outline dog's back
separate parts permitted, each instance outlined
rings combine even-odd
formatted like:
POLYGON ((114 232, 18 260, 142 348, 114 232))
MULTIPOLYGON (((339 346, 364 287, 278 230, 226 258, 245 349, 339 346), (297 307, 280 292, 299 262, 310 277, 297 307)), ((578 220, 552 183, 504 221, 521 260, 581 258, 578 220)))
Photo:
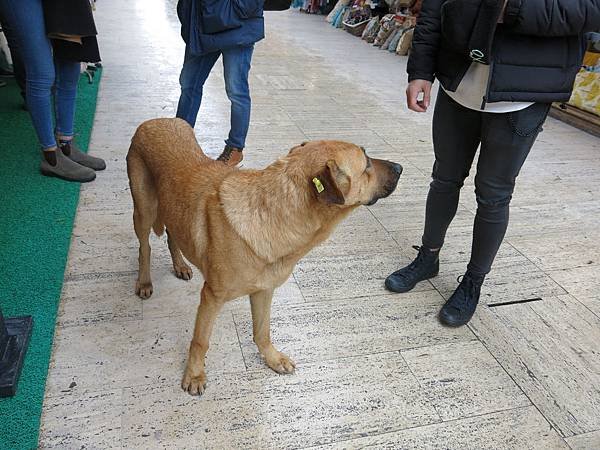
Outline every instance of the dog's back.
POLYGON ((204 154, 195 137, 193 129, 184 120, 171 118, 163 118, 149 120, 141 124, 133 137, 127 158, 128 168, 133 159, 138 158, 142 160, 157 182, 159 181, 161 175, 169 175, 179 168, 192 168, 204 163, 208 164, 213 161, 204 154), (160 166, 160 170, 153 169, 160 166))
POLYGON ((217 191, 220 182, 231 169, 205 155, 196 140, 193 129, 182 119, 164 118, 146 121, 139 126, 132 140, 127 157, 127 168, 134 207, 134 226, 138 238, 147 234, 152 227, 157 235, 161 235, 166 227, 174 232, 183 223, 195 222, 196 217, 187 217, 195 212, 188 205, 203 203, 209 194, 217 191))

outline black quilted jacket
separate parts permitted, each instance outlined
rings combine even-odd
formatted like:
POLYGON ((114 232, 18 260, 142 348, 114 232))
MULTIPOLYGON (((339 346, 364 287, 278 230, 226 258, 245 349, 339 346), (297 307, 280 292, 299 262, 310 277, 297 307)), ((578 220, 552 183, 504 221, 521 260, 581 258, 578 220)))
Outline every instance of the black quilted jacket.
POLYGON ((97 33, 91 6, 89 0, 43 0, 46 31, 49 35, 58 34, 71 35, 81 37, 81 44, 75 43, 60 39, 51 39, 55 57, 59 59, 82 62, 100 62, 100 56, 96 37, 97 33))
POLYGON ((600 31, 600 0, 508 0, 503 24, 496 24, 502 9, 503 0, 424 0, 413 38, 413 48, 410 55, 407 69, 409 80, 420 79, 432 81, 437 78, 446 90, 455 91, 472 61, 491 65, 485 102, 514 101, 550 102, 555 101, 568 101, 575 77, 581 65, 585 47, 584 34, 589 31, 600 31))

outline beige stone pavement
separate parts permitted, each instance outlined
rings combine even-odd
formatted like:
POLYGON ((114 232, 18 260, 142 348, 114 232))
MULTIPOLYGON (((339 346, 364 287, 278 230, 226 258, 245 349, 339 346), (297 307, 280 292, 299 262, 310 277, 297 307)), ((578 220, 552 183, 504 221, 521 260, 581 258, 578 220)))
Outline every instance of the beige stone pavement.
MULTIPOLYGON (((482 303, 469 327, 450 329, 437 324, 436 314, 467 264, 475 206, 472 181, 468 182, 443 252, 440 276, 405 295, 391 295, 383 289, 383 278, 415 256, 411 246, 419 243, 432 158, 429 114, 408 113, 403 101, 406 59, 384 52, 326 24, 323 18, 292 12, 266 14, 267 39, 257 45, 251 77, 253 111, 245 167, 262 167, 305 139, 340 138, 366 146, 372 155, 394 159, 405 167, 399 190, 391 198, 356 212, 328 242, 307 256, 276 295, 272 324, 274 341, 299 364, 295 375, 281 377, 264 366, 253 344, 247 298, 229 304, 219 319, 207 360, 209 386, 203 398, 191 398, 179 388, 202 279, 197 272, 190 283, 173 277, 165 243, 153 238, 155 294, 143 303, 133 293, 137 255, 124 157, 136 126, 145 119, 173 115, 179 94, 178 77, 183 52, 173 0, 98 1, 97 22, 105 66, 90 151, 107 159, 108 167, 94 183, 83 186, 65 279, 42 418, 40 447, 61 449, 150 448, 457 448, 600 449, 600 141, 550 118, 521 174, 514 198, 510 228, 483 293, 482 303), (495 307, 488 304, 538 297, 542 301, 495 307)), ((222 69, 218 66, 207 83, 196 135, 208 153, 216 156, 228 131, 229 105, 223 90, 222 69)))

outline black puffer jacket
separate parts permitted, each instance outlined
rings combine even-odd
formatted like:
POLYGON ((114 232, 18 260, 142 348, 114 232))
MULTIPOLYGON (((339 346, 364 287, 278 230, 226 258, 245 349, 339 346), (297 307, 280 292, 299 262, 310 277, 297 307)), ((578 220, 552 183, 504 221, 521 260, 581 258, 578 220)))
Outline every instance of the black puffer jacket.
POLYGON ((408 63, 409 80, 420 79, 432 81, 437 78, 446 90, 455 91, 471 63, 475 60, 490 64, 490 76, 485 102, 509 101, 525 101, 540 102, 567 101, 570 96, 575 77, 581 65, 585 46, 584 32, 600 30, 600 0, 508 0, 503 24, 496 24, 504 0, 424 0, 413 38, 413 47, 408 63))

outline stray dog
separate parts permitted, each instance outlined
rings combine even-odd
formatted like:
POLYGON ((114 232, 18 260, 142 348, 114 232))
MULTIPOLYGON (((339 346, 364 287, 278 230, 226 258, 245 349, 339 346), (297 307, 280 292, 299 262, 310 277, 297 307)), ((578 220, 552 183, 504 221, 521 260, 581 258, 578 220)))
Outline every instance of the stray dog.
POLYGON ((296 364, 273 346, 270 337, 270 311, 273 291, 288 279, 296 263, 309 251, 328 237, 339 222, 360 205, 371 205, 395 191, 402 169, 399 164, 370 158, 362 148, 349 143, 336 141, 313 141, 294 147, 286 155, 262 170, 240 170, 211 159, 203 153, 190 126, 181 119, 155 119, 143 123, 135 132, 127 157, 127 167, 134 207, 133 219, 135 232, 139 240, 139 272, 135 291, 144 300, 152 295, 149 236, 152 228, 158 236, 166 229, 168 244, 176 276, 189 281, 193 273, 183 256, 201 271, 205 279, 181 388, 193 395, 201 395, 206 387, 205 358, 214 322, 224 302, 246 295, 250 297, 254 341, 269 367, 279 373, 293 373, 296 364))

